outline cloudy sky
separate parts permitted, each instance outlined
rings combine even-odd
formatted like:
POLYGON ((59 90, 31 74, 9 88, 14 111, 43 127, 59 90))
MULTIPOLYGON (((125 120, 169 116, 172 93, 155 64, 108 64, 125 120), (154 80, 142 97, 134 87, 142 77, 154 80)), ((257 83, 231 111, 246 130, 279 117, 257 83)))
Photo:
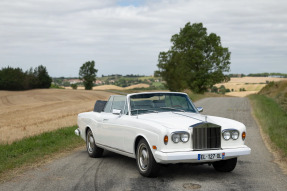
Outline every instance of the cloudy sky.
POLYGON ((202 22, 208 33, 214 32, 221 37, 222 45, 231 51, 231 73, 240 73, 277 72, 287 73, 287 0, 134 0, 5 0, 0 0, 0 68, 9 66, 14 67, 19 67, 25 70, 42 64, 47 67, 49 74, 54 77, 63 76, 67 77, 78 76, 79 67, 88 60, 95 60, 99 75, 116 74, 137 74, 152 75, 156 68, 159 51, 166 51, 171 47, 170 39, 172 35, 177 33, 187 22, 194 23, 202 22))

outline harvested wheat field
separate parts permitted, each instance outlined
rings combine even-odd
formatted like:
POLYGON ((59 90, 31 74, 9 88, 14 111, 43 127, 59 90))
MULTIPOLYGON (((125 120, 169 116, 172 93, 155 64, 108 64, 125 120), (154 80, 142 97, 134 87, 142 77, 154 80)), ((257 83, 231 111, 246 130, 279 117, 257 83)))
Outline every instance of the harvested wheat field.
POLYGON ((146 88, 151 87, 147 84, 135 84, 137 85, 133 85, 126 87, 121 87, 113 85, 104 85, 93 87, 93 90, 126 90, 138 88, 146 88))
POLYGON ((70 90, 52 89, 45 89, 41 90, 17 91, 0 91, 0 133, 1 131, 0 139, 0 143, 11 143, 16 140, 33 135, 34 135, 64 127, 75 125, 77 121, 76 117, 78 113, 86 111, 92 111, 95 101, 99 99, 103 100, 107 100, 112 93, 101 91, 70 90))
MULTIPOLYGON (((134 84, 136 85, 132 85, 127 87, 121 87, 114 85, 102 85, 93 87, 93 90, 128 90, 138 88, 147 88, 151 86, 147 84, 134 84)), ((82 86, 80 86, 76 89, 82 89, 83 91, 84 87, 82 86)), ((65 89, 73 89, 70 87, 65 87, 65 89)))
POLYGON ((240 97, 244 97, 248 95, 257 93, 258 92, 264 87, 266 86, 266 82, 269 81, 269 82, 272 81, 278 82, 277 81, 287 80, 286 78, 282 78, 264 77, 244 77, 240 78, 232 78, 226 83, 224 83, 216 84, 217 87, 220 87, 222 85, 226 86, 224 87, 231 90, 232 92, 226 94, 226 95, 240 97), (247 91, 241 92, 239 90, 244 88, 247 91))

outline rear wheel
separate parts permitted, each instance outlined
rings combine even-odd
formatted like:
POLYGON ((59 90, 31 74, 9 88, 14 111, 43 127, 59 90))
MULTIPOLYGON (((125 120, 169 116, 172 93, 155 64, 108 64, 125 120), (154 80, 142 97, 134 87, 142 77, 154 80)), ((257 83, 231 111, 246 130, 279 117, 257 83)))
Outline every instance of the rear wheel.
POLYGON ((86 139, 86 145, 88 153, 90 157, 97 158, 101 157, 103 153, 103 149, 98 147, 97 146, 95 143, 94 137, 92 131, 89 129, 88 128, 86 139))
POLYGON ((136 156, 137 166, 139 171, 142 176, 149 177, 155 177, 158 175, 160 168, 159 164, 157 163, 156 162, 150 149, 148 144, 145 139, 141 139, 138 144, 136 152, 136 156))
POLYGON ((213 168, 214 166, 215 170, 222 172, 230 172, 234 170, 236 166, 237 162, 237 158, 233 158, 233 159, 224 160, 215 162, 213 164, 213 168))

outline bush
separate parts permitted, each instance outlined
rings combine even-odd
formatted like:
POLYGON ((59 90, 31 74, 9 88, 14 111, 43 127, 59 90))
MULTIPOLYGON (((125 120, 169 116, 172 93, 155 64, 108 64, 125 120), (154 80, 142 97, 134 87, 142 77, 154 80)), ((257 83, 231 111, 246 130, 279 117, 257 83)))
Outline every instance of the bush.
POLYGON ((72 89, 76 90, 78 86, 77 84, 71 84, 72 89))
POLYGON ((240 93, 242 91, 246 91, 245 88, 240 88, 240 93))
POLYGON ((218 93, 218 88, 216 86, 212 86, 211 91, 211 92, 218 93))
POLYGON ((57 84, 52 83, 50 87, 50 88, 55 89, 65 89, 57 84))

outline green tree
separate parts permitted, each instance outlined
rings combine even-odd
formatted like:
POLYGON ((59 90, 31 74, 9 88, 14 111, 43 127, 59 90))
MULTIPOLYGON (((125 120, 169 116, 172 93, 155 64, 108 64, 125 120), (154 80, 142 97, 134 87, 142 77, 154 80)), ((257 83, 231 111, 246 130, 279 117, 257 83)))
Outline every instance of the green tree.
POLYGON ((29 89, 26 87, 27 81, 27 79, 25 75, 22 70, 23 69, 17 68, 13 68, 8 66, 7 68, 2 68, 0 71, 0 90, 22 90, 29 89))
POLYGON ((96 74, 98 71, 99 70, 95 69, 95 62, 93 61, 89 61, 85 63, 80 67, 79 76, 82 81, 83 79, 83 83, 84 85, 86 90, 91 90, 93 86, 93 84, 96 79, 96 74))
POLYGON ((8 68, 2 68, 0 71, 0 89, 7 90, 24 90, 36 88, 49 88, 51 85, 52 80, 44 66, 41 65, 39 66, 33 70, 33 68, 29 68, 31 69, 23 73, 22 69, 18 68, 6 67, 8 68))
POLYGON ((158 57, 158 69, 155 73, 155 76, 161 76, 166 82, 167 87, 172 91, 180 91, 186 89, 190 89, 197 93, 202 93, 215 84, 223 81, 227 81, 230 79, 223 74, 230 70, 230 53, 227 48, 222 47, 220 37, 213 33, 207 34, 207 29, 203 27, 203 23, 196 23, 192 25, 188 23, 182 28, 178 34, 173 35, 171 39, 172 45, 169 51, 160 53, 158 57))
POLYGON ((45 66, 41 65, 40 65, 34 69, 34 74, 33 72, 35 79, 36 77, 36 82, 34 84, 35 87, 33 88, 48 88, 50 87, 52 82, 52 78, 49 75, 45 66))

